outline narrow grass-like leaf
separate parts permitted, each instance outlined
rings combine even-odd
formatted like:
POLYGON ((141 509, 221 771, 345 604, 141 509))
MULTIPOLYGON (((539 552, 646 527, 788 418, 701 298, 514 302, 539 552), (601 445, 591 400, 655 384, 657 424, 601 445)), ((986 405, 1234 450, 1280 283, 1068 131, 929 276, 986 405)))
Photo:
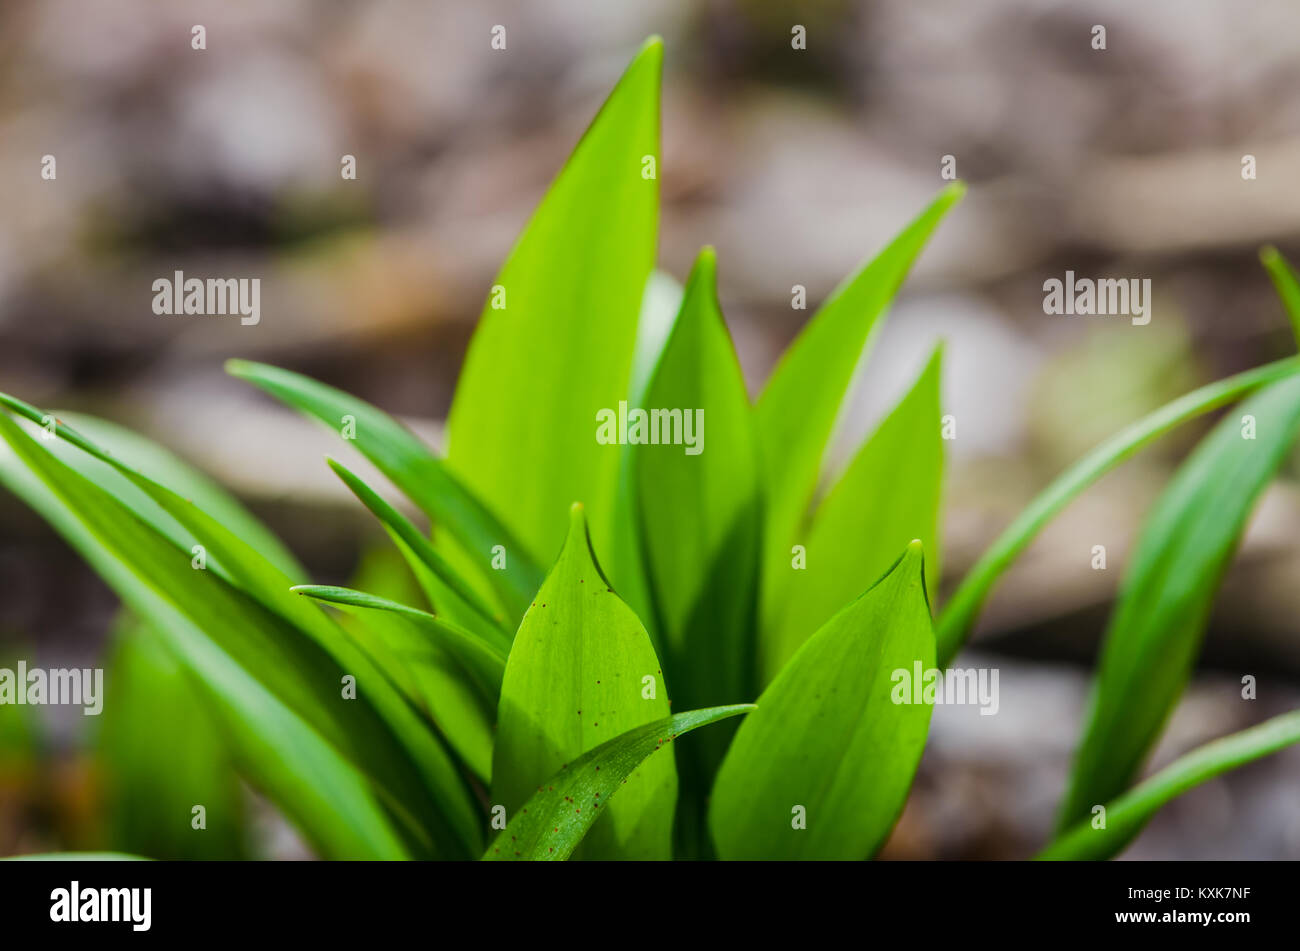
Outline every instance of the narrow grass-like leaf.
MULTIPOLYGON (((551 775, 605 741, 635 727, 666 717, 671 711, 662 671, 649 638, 638 619, 610 588, 594 559, 581 505, 572 506, 569 534, 558 560, 522 622, 509 656, 502 686, 493 769, 492 801, 513 816, 551 775)), ((632 774, 618 799, 583 843, 582 852, 586 858, 668 859, 678 778, 672 757, 658 757, 646 763, 632 774)))
POLYGON ((482 857, 486 860, 567 860, 628 778, 646 759, 682 735, 703 726, 755 710, 754 705, 733 705, 682 713, 633 728, 587 752, 546 780, 509 822, 482 857))
POLYGON ((1181 466, 1148 515, 1130 559, 1103 646, 1086 725, 1057 827, 1064 830, 1089 815, 1091 808, 1117 797, 1133 779, 1177 702, 1193 666, 1216 592, 1256 501, 1288 453, 1300 429, 1300 376, 1272 383, 1222 420, 1181 466))
POLYGON ((348 440, 429 517, 437 529, 445 529, 465 552, 465 561, 476 566, 515 622, 521 617, 543 577, 543 571, 505 525, 448 470, 447 466, 402 424, 375 407, 355 397, 304 376, 272 366, 235 359, 226 363, 227 372, 256 386, 339 434, 348 416, 355 420, 355 439, 348 440), (509 554, 505 570, 489 569, 494 546, 503 546, 509 554))
POLYGON ((1267 246, 1260 250, 1260 258, 1271 278, 1282 302, 1298 345, 1300 345, 1300 283, 1294 270, 1277 249, 1272 246, 1267 246))
MULTIPOLYGON (((814 514, 811 524, 797 540, 804 547, 801 566, 796 569, 789 550, 781 572, 767 579, 779 596, 771 628, 763 632, 764 683, 770 681, 799 646, 840 608, 863 591, 886 570, 911 539, 919 539, 927 553, 937 551, 943 460, 940 420, 941 350, 937 349, 913 386, 859 451, 814 514)), ((935 590, 938 558, 927 555, 925 560, 927 590, 935 590)))
POLYGON ((932 707, 924 699, 922 681, 934 667, 934 641, 924 584, 921 545, 916 540, 881 580, 831 619, 804 644, 757 701, 758 709, 742 723, 718 774, 710 804, 709 823, 719 857, 726 859, 866 859, 878 851, 900 814, 924 747, 932 707))
POLYGON ((1113 435, 1069 468, 1032 500, 972 567, 941 612, 937 624, 939 665, 947 665, 965 642, 983 604, 999 578, 1050 519, 1093 482, 1151 442, 1185 422, 1233 402, 1266 385, 1300 371, 1300 361, 1290 357, 1217 381, 1177 398, 1113 435))
POLYGON ((638 501, 640 531, 661 648, 677 702, 694 709, 753 696, 753 595, 757 581, 760 509, 756 450, 744 380, 716 298, 714 253, 710 247, 700 254, 685 289, 681 310, 644 400, 649 443, 633 445, 634 494, 638 501))
POLYGON ((401 543, 403 553, 413 555, 441 584, 439 592, 446 597, 436 607, 465 626, 471 627, 500 646, 508 646, 507 621, 503 615, 482 599, 446 561, 443 557, 415 526, 361 479, 336 460, 327 458, 328 465, 357 497, 401 543))
POLYGON ((448 465, 515 529, 533 560, 544 565, 565 537, 565 512, 570 501, 583 498, 589 507, 599 551, 609 552, 619 448, 595 442, 596 413, 627 398, 636 341, 638 311, 655 256, 659 168, 659 91, 662 43, 657 38, 648 42, 628 68, 543 199, 499 273, 467 353, 448 420, 448 465))
POLYGON ((299 585, 291 589, 296 593, 334 604, 392 613, 410 622, 424 637, 420 640, 407 642, 401 649, 418 658, 431 646, 439 647, 454 655, 494 707, 498 698, 507 655, 500 647, 470 631, 427 612, 367 593, 337 586, 299 585))
MULTIPOLYGON (((402 733, 419 756, 407 752, 373 704, 384 695, 385 682, 353 648, 353 663, 344 668, 312 639, 231 586, 213 571, 193 570, 190 553, 177 547, 99 488, 67 467, 23 432, 6 414, 0 414, 0 435, 15 454, 0 467, 4 480, 72 542, 135 611, 166 636, 175 654, 214 695, 233 734, 242 765, 290 815, 301 822, 308 837, 331 855, 409 855, 375 807, 380 801, 399 818, 403 832, 418 854, 455 855, 481 834, 467 789, 427 783, 438 769, 436 740, 429 731, 402 733), (370 691, 345 702, 340 688, 343 674, 353 674, 370 691), (367 806, 370 782, 379 798, 367 806)), ((399 706, 386 712, 401 718, 399 706)))
POLYGON ((1183 756, 1107 805, 1105 828, 1094 829, 1090 819, 1077 823, 1048 846, 1037 858, 1047 860, 1104 860, 1119 854, 1140 832, 1150 818, 1165 804, 1190 789, 1216 776, 1300 742, 1300 711, 1293 711, 1205 745, 1183 756))
POLYGON ((855 377, 865 358, 881 318, 940 219, 964 195, 964 185, 955 183, 947 187, 931 205, 869 263, 841 284, 819 309, 780 360, 757 403, 757 429, 762 457, 767 514, 763 572, 764 584, 761 618, 766 629, 779 608, 778 596, 765 579, 789 570, 790 549, 812 502, 832 434, 855 377))
MULTIPOLYGON (((323 704, 338 720, 337 699, 324 683, 304 684, 298 674, 330 663, 368 686, 364 707, 384 722, 385 740, 397 739, 407 752, 383 759, 369 767, 377 776, 394 767, 406 781, 404 770, 412 765, 420 775, 420 785, 432 792, 440 807, 429 816, 442 831, 474 850, 478 833, 474 807, 462 777, 444 747, 395 688, 336 624, 289 591, 290 579, 247 542, 189 500, 137 470, 75 429, 12 397, 0 396, 1 403, 33 422, 47 421, 43 433, 61 437, 49 441, 49 455, 65 458, 97 486, 104 476, 125 478, 139 492, 122 496, 122 502, 148 525, 162 529, 172 544, 180 546, 167 569, 190 568, 190 552, 198 551, 205 560, 204 571, 230 583, 231 587, 257 603, 243 606, 251 615, 264 608, 268 615, 242 621, 248 638, 260 627, 269 644, 252 646, 249 656, 259 656, 259 651, 283 651, 299 660, 285 669, 259 670, 255 663, 249 670, 282 695, 323 704), (158 509, 188 534, 183 540, 167 529, 158 509), (459 818, 449 828, 443 824, 443 812, 459 818), (65 442, 80 451, 69 455, 65 442)), ((179 589, 191 598, 191 613, 207 635, 223 643, 245 643, 212 624, 229 623, 191 587, 179 589)), ((331 740, 340 746, 360 752, 359 763, 369 756, 384 756, 384 741, 349 748, 364 732, 353 734, 341 721, 331 740)), ((152 557, 149 544, 126 553, 125 557, 152 557)), ((193 580, 196 571, 183 571, 180 577, 193 580)), ((412 787, 405 795, 418 795, 412 787)))
POLYGON ((330 586, 303 585, 292 588, 296 593, 330 603, 361 616, 364 623, 357 637, 401 689, 431 716, 448 742, 480 779, 490 780, 495 719, 506 652, 477 634, 418 609, 352 589, 330 586))

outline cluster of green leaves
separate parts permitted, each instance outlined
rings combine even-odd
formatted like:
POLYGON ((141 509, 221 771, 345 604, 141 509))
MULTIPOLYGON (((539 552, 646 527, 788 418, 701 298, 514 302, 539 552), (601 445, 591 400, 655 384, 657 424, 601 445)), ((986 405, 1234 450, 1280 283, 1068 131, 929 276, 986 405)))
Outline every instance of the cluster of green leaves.
MULTIPOLYGON (((138 622, 122 642, 114 714, 103 747, 123 781, 157 782, 159 752, 136 734, 184 728, 275 802, 323 856, 360 858, 868 858, 883 845, 904 805, 927 738, 931 706, 891 702, 891 672, 948 663, 964 643, 994 583, 1051 517, 1103 473, 1175 426, 1247 396, 1258 438, 1241 440, 1235 418, 1224 418, 1180 470, 1143 527, 1106 640, 1087 725, 1048 857, 1113 856, 1162 803, 1202 779, 1300 738, 1294 714, 1203 749, 1129 790, 1190 674, 1212 599, 1256 498, 1280 465, 1300 426, 1300 363, 1291 358, 1206 386, 1154 412, 1106 442, 1047 488, 1001 536, 933 621, 944 451, 940 425, 940 350, 840 473, 826 472, 835 427, 887 307, 935 227, 963 192, 954 184, 820 306, 752 404, 716 297, 714 252, 703 250, 683 288, 654 269, 658 192, 642 158, 658 155, 660 44, 653 40, 638 55, 583 138, 506 261, 468 352, 449 419, 447 454, 437 455, 392 417, 352 396, 284 369, 232 360, 228 371, 320 422, 372 463, 430 522, 425 530, 339 460, 328 465, 385 529, 419 588, 399 601, 381 580, 372 590, 308 585, 294 557, 228 494, 156 445, 93 417, 55 417, 12 397, 0 397, 0 479, 52 523, 113 586, 138 622), (671 444, 604 445, 595 438, 598 412, 628 405, 702 410, 708 437, 698 456, 671 444), (1099 833, 1087 824, 1093 804, 1111 804, 1112 823, 1099 833), (726 720, 681 743, 678 736, 726 720)), ((152 798, 188 825, 188 801, 205 800, 231 824, 240 803, 217 768, 200 783, 163 784, 152 798)), ((1296 318, 1295 281, 1276 255, 1267 260, 1296 318)), ((153 850, 174 855, 179 836, 158 834, 153 850)), ((225 834, 216 847, 237 854, 240 837, 225 834)))

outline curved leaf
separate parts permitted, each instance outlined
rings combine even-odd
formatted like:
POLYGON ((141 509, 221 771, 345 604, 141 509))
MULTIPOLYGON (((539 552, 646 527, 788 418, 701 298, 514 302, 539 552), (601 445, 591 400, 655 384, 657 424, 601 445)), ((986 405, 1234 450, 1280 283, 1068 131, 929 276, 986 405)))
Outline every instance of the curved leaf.
POLYGON ((346 416, 355 419, 355 440, 348 440, 431 519, 437 529, 445 529, 462 549, 466 563, 476 565, 514 621, 521 617, 544 574, 511 532, 487 507, 449 472, 445 464, 403 425, 377 408, 353 396, 293 372, 249 361, 231 360, 226 362, 227 373, 251 383, 338 433, 346 416), (488 568, 494 546, 501 545, 509 552, 507 568, 499 572, 488 568))
MULTIPOLYGON (((926 552, 937 551, 943 460, 943 447, 940 429, 940 383, 941 349, 937 349, 915 383, 859 451, 813 515, 811 525, 797 539, 803 546, 804 567, 795 570, 789 549, 781 573, 768 578, 779 599, 770 628, 763 631, 764 682, 769 682, 798 647, 842 606, 854 598, 884 573, 911 539, 920 539, 926 552)), ((937 558, 925 558, 927 590, 934 590, 937 580, 937 558)))
POLYGON ((648 413, 652 443, 633 445, 631 454, 642 544, 660 640, 677 701, 693 708, 751 696, 753 656, 753 596, 757 579, 760 507, 756 452, 744 380, 716 299, 714 252, 708 247, 699 256, 686 287, 681 310, 641 407, 648 413), (689 433, 695 445, 685 443, 689 433))
POLYGON ((1094 829, 1089 819, 1074 825, 1036 857, 1045 860, 1101 860, 1116 856, 1138 835, 1147 822, 1163 805, 1202 782, 1300 741, 1300 711, 1293 711, 1250 728, 1214 741, 1185 755, 1106 806, 1106 828, 1094 829))
POLYGON ((465 626, 473 628, 503 645, 508 643, 507 622, 505 617, 482 598, 448 563, 416 527, 360 478, 336 460, 327 457, 326 462, 334 472, 391 534, 404 555, 413 555, 412 568, 418 572, 422 566, 428 572, 420 576, 426 582, 431 574, 438 586, 430 594, 436 608, 465 626))
POLYGON ((1149 513, 1132 554, 1104 642, 1085 729, 1057 826, 1063 829, 1088 816, 1092 805, 1105 803, 1122 792, 1134 777, 1178 700, 1193 667, 1214 598, 1254 504, 1286 456, 1300 429, 1300 376, 1273 383, 1240 406, 1240 412, 1225 417, 1185 461, 1149 513), (1254 420, 1250 438, 1243 438, 1245 416, 1254 420))
POLYGON ((824 303, 781 358, 757 403, 756 418, 764 475, 763 482, 767 507, 761 618, 766 629, 779 608, 779 595, 766 581, 788 570, 790 551, 813 499, 831 436, 854 379, 865 359, 879 321, 938 222, 964 195, 965 185, 953 183, 872 261, 842 283, 824 303))
POLYGON ((1247 371, 1199 388, 1167 404, 1110 437, 1059 476, 1032 500, 984 553, 940 612, 936 628, 940 664, 947 664, 964 643, 985 600, 999 578, 1048 521, 1094 481, 1151 442, 1181 424, 1230 403, 1267 384, 1292 375, 1300 369, 1300 359, 1288 358, 1247 371))
POLYGON ((754 705, 734 705, 680 713, 630 730, 594 748, 547 779, 508 824, 482 857, 487 860, 565 860, 572 854, 597 818, 630 776, 648 757, 687 732, 755 709, 754 705))
POLYGON ((469 347, 448 419, 448 465, 515 529, 532 560, 543 565, 564 539, 566 506, 579 497, 589 504, 600 551, 610 551, 610 526, 620 450, 595 441, 596 413, 627 398, 642 294, 654 263, 658 196, 657 168, 651 176, 649 162, 659 162, 659 82, 663 43, 649 41, 628 68, 543 199, 502 268, 469 347))
MULTIPOLYGON (((606 583, 591 550, 581 504, 572 507, 569 536, 558 559, 521 624, 508 659, 501 692, 497 739, 493 763, 493 804, 504 805, 509 816, 522 807, 540 785, 567 763, 625 731, 671 714, 660 665, 643 626, 606 583)), ((651 760, 639 769, 582 846, 584 858, 669 858, 677 777, 671 756, 651 760)))
POLYGON ((881 846, 901 811, 924 747, 931 711, 929 702, 909 702, 913 696, 894 685, 902 671, 909 677, 934 668, 934 641, 924 587, 921 544, 915 540, 882 580, 832 618, 804 644, 757 701, 758 709, 743 722, 716 778, 708 819, 719 857, 726 859, 866 859, 881 846))

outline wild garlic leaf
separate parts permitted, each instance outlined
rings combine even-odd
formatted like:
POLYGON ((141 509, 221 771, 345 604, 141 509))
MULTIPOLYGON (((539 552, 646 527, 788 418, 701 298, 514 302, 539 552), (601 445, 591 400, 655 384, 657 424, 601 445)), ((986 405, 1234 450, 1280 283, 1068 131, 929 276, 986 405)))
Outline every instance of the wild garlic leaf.
POLYGON ((1134 778, 1177 702, 1194 665, 1213 600, 1256 501, 1290 451, 1300 427, 1300 377, 1292 377, 1269 385, 1222 419, 1180 467, 1148 515, 1132 553, 1104 641, 1084 732, 1058 821, 1060 831, 1089 816, 1091 808, 1119 796, 1134 778))
MULTIPOLYGON (((650 583, 660 645, 677 702, 694 709, 753 696, 754 606, 761 516, 756 451, 748 399, 741 370, 716 299, 714 250, 707 247, 699 256, 686 286, 681 310, 642 403, 649 442, 631 446, 631 460, 646 573, 650 583)), ((710 731, 723 742, 723 750, 729 731, 710 731)))
POLYGON ((763 627, 768 628, 778 608, 778 594, 766 581, 789 570, 791 549, 813 499, 831 436, 858 369, 862 366, 882 316, 938 222, 964 194, 964 185, 953 183, 871 262, 841 284, 830 296, 783 355, 755 406, 767 510, 764 547, 762 610, 763 627))
POLYGON ((353 438, 347 439, 430 518, 438 532, 445 528, 464 556, 456 562, 474 565, 509 614, 512 625, 519 619, 544 575, 537 562, 533 561, 511 531, 465 486, 451 474, 443 460, 434 455, 415 435, 388 414, 355 397, 301 375, 263 364, 233 359, 226 364, 227 373, 251 383, 341 435, 345 428, 353 438), (490 568, 493 552, 499 547, 507 553, 504 570, 490 568))
POLYGON ((117 592, 126 604, 167 638, 168 646, 210 696, 236 751, 241 770, 285 812, 323 855, 364 859, 462 855, 478 830, 467 791, 458 804, 436 805, 411 761, 360 690, 356 702, 341 699, 342 671, 308 638, 209 571, 192 569, 191 557, 95 485, 56 459, 0 412, 0 436, 12 451, 0 455, 0 479, 52 524, 117 592))
POLYGON ((880 848, 900 814, 922 753, 932 709, 924 700, 923 682, 935 659, 930 613, 925 594, 921 545, 915 540, 881 580, 833 617, 801 647, 757 700, 757 710, 743 721, 719 771, 710 802, 709 823, 717 853, 723 859, 867 859, 880 848))
POLYGON ((1001 576, 1040 531, 1061 510, 1093 482, 1151 442, 1184 423, 1236 401, 1270 383, 1300 372, 1300 361, 1293 357, 1278 361, 1216 381, 1173 400, 1110 437, 1060 475, 1031 501, 983 554, 942 609, 936 625, 940 665, 947 665, 965 642, 988 595, 1001 576))
MULTIPOLYGON (((624 600, 643 622, 654 640, 657 636, 644 565, 633 481, 632 445, 620 446, 611 547, 608 555, 603 554, 606 572, 624 600)), ((645 394, 677 319, 684 291, 681 285, 669 275, 655 270, 647 282, 638 322, 636 350, 628 396, 629 406, 645 406, 645 394)))
MULTIPOLYGON (((250 599, 248 614, 267 613, 244 623, 243 637, 251 637, 259 622, 270 643, 254 646, 248 656, 259 657, 262 649, 287 652, 298 666, 263 672, 254 664, 251 671, 287 695, 297 696, 304 702, 324 703, 338 727, 332 740, 345 746, 360 738, 361 746, 351 748, 372 754, 364 730, 392 731, 385 739, 399 742, 406 752, 392 760, 404 782, 406 767, 412 764, 440 807, 471 821, 470 828, 457 828, 448 833, 469 844, 475 843, 471 803, 462 777, 442 744, 399 693, 334 622, 289 591, 291 581, 256 549, 198 506, 133 467, 80 432, 56 421, 46 431, 61 438, 50 442, 49 461, 57 465, 55 454, 67 454, 70 446, 78 450, 70 455, 86 472, 93 488, 103 481, 102 474, 125 477, 139 492, 124 496, 123 501, 149 525, 158 520, 159 508, 187 533, 189 538, 168 537, 175 562, 167 568, 183 567, 183 579, 203 572, 231 586, 218 589, 250 599), (330 665, 369 685, 364 709, 378 719, 356 734, 349 731, 337 703, 341 673, 309 685, 302 683, 301 674, 330 665)), ((229 632, 220 630, 220 604, 202 603, 198 590, 191 586, 192 605, 206 618, 201 625, 206 635, 220 641, 229 632)), ((33 406, 2 396, 0 402, 33 422, 53 418, 33 406)), ((149 548, 122 556, 129 559, 149 548)), ((244 643, 239 637, 229 643, 244 643)))
POLYGON ((336 460, 327 457, 326 462, 334 472, 391 534, 402 554, 410 560, 411 567, 425 586, 436 609, 455 622, 477 632, 495 644, 504 647, 509 644, 508 623, 504 615, 481 597, 447 562, 428 539, 407 519, 358 476, 336 460))
MULTIPOLYGON (((503 805, 510 816, 521 808, 544 781, 586 752, 628 730, 670 715, 670 704, 658 658, 641 623, 611 589, 594 559, 581 504, 572 506, 569 534, 557 561, 520 626, 509 655, 502 685, 493 766, 492 805, 503 805)), ((584 858, 667 859, 670 853, 677 776, 672 757, 655 757, 633 772, 618 801, 591 831, 581 849, 584 858)))
POLYGON ((292 591, 339 607, 364 621, 354 635, 406 695, 430 714, 449 744, 481 780, 490 780, 495 719, 506 655, 503 650, 470 631, 421 610, 357 590, 337 586, 298 585, 292 591))
MULTIPOLYGON (((912 538, 921 540, 925 552, 937 552, 943 461, 940 416, 941 349, 937 349, 909 391, 861 447, 812 517, 811 524, 798 538, 804 550, 797 556, 788 552, 781 572, 769 579, 779 596, 771 628, 763 632, 764 682, 769 682, 798 647, 841 607, 878 579, 912 538)), ((938 577, 937 557, 925 557, 927 590, 935 590, 938 577)))
POLYGON ((654 754, 688 731, 754 710, 754 705, 732 705, 677 714, 624 732, 561 767, 558 772, 544 781, 525 805, 510 815, 507 826, 487 848, 484 860, 565 860, 570 856, 613 797, 623 789, 629 776, 654 754))
POLYGON ((587 502, 599 551, 609 553, 619 447, 596 442, 597 412, 626 400, 636 343, 638 311, 655 256, 659 163, 659 90, 662 44, 657 38, 646 44, 622 77, 538 207, 496 279, 467 352, 448 420, 448 464, 486 503, 516 530, 531 559, 545 565, 565 537, 565 511, 574 498, 587 502))
POLYGON ((1105 828, 1094 828, 1092 815, 1068 828, 1036 858, 1047 860, 1104 860, 1116 856, 1135 839, 1147 822, 1163 805, 1202 782, 1300 741, 1300 711, 1293 711, 1205 745, 1183 756, 1105 806, 1105 828))

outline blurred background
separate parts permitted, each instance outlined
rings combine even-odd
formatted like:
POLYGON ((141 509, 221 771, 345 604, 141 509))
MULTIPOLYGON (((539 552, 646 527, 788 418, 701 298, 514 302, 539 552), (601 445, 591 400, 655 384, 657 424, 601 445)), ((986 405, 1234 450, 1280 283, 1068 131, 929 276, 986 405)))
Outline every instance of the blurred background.
MULTIPOLYGON (((1105 435, 1193 386, 1294 352, 1291 330, 1256 255, 1266 242, 1300 258, 1300 10, 1286 0, 1100 2, 833 0, 788 4, 755 0, 587 0, 349 3, 325 0, 187 2, 7 0, 0 9, 0 388, 38 404, 106 416, 161 441, 232 489, 279 533, 320 582, 344 582, 382 559, 378 529, 320 461, 334 439, 222 374, 225 357, 253 357, 303 371, 397 413, 436 444, 470 334, 494 273, 549 182, 640 42, 654 32, 666 38, 660 264, 681 280, 702 243, 718 247, 721 301, 755 395, 781 350, 833 286, 885 243, 940 189, 944 155, 972 188, 919 261, 878 341, 834 458, 841 461, 920 368, 935 340, 946 339, 945 403, 960 427, 949 453, 944 592, 1037 490, 1105 435), (262 278, 261 323, 155 316, 151 281, 176 271, 262 278), (1151 324, 1044 316, 1042 282, 1067 271, 1152 279, 1151 324), (808 287, 809 310, 791 310, 793 284, 808 287), (507 50, 489 49, 493 25, 507 26, 507 50), (807 51, 790 49, 793 24, 807 27, 807 51), (339 177, 342 155, 356 155, 356 181, 339 177), (192 25, 206 26, 207 50, 191 50, 192 25), (45 154, 57 158, 56 180, 40 178, 45 154), (1244 154, 1256 156, 1257 179, 1242 180, 1244 154), (1091 48, 1096 24, 1106 26, 1106 50, 1091 48)), ((1051 525, 1000 586, 963 665, 1002 668, 1000 715, 938 707, 915 792, 885 855, 898 858, 1003 858, 1029 855, 1046 840, 1081 722, 1091 663, 1141 515, 1209 421, 1170 435, 1092 488, 1051 525), (1107 545, 1109 570, 1090 570, 1093 544, 1107 545)), ((1218 602, 1199 670, 1151 765, 1300 703, 1300 505, 1293 463, 1264 498, 1218 602), (1240 699, 1242 675, 1258 677, 1259 700, 1240 699)), ((122 736, 121 722, 88 732, 81 717, 0 707, 0 854, 60 848, 153 847, 123 792, 206 770, 225 783, 201 724, 175 728, 176 742, 115 776, 98 752, 122 736)), ((0 654, 50 666, 100 664, 120 624, 115 597, 34 513, 0 493, 0 654)), ((1163 810, 1126 858, 1300 858, 1300 750, 1290 750, 1202 786, 1163 810)), ((308 851, 247 789, 222 788, 248 812, 243 826, 214 836, 213 854, 301 857, 308 851)), ((165 659, 137 650, 118 676, 174 677, 165 659)))

